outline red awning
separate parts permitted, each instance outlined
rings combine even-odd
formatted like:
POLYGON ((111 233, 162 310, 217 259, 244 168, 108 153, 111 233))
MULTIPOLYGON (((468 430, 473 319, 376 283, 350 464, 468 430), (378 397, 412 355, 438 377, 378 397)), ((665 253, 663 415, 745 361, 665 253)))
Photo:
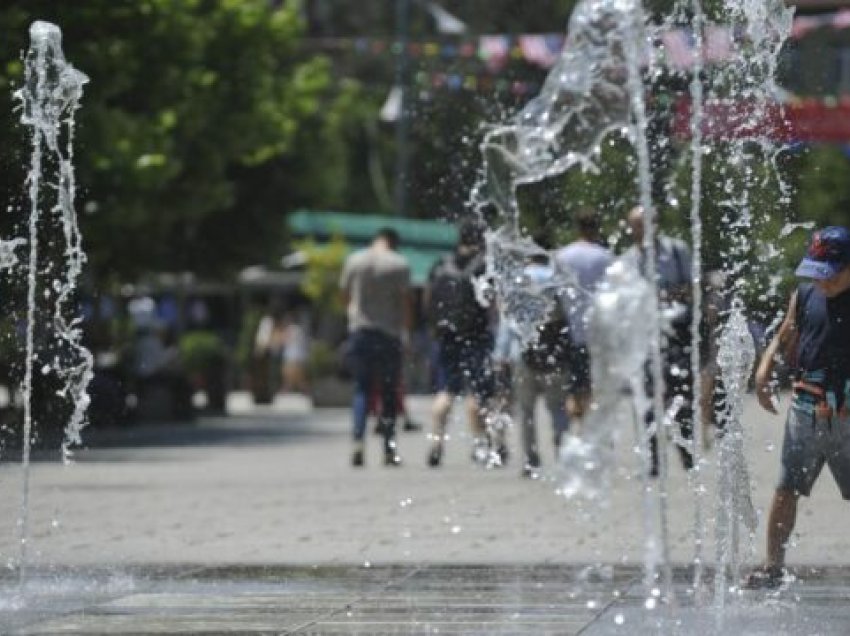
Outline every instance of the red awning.
MULTIPOLYGON (((764 105, 744 101, 722 100, 712 100, 705 103, 702 133, 705 139, 726 139, 767 138, 775 141, 796 142, 850 143, 850 97, 828 103, 822 100, 806 100, 784 104, 775 103, 764 105)), ((676 104, 673 129, 674 134, 681 138, 690 138, 691 101, 687 98, 682 98, 676 104)))

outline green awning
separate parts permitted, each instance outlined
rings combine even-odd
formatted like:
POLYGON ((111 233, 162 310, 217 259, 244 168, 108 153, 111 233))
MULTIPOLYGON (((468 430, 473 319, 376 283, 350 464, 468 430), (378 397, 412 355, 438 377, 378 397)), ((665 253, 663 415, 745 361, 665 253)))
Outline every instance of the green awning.
POLYGON ((288 216, 287 222, 291 235, 300 238, 309 237, 321 242, 340 235, 354 250, 366 246, 378 230, 384 227, 393 227, 400 235, 399 251, 410 261, 413 284, 420 285, 424 283, 433 264, 443 255, 453 249, 457 241, 457 227, 443 221, 400 218, 386 215, 341 213, 332 211, 298 210, 288 216))

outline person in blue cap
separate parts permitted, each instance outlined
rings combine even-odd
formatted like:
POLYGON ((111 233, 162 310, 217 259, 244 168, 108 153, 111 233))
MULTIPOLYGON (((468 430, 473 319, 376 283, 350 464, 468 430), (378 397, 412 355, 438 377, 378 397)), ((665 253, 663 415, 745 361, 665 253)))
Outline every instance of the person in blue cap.
POLYGON ((783 359, 795 369, 792 400, 787 414, 781 458, 781 470, 767 522, 767 557, 763 566, 752 572, 744 582, 745 588, 778 588, 783 580, 786 547, 795 524, 799 495, 808 496, 824 465, 828 466, 845 500, 850 500, 850 359, 850 232, 847 228, 832 226, 814 232, 806 254, 796 271, 797 276, 807 280, 799 284, 791 297, 785 318, 761 359, 755 377, 755 387, 759 404, 775 415, 777 402, 772 381, 774 366, 778 359, 783 359))

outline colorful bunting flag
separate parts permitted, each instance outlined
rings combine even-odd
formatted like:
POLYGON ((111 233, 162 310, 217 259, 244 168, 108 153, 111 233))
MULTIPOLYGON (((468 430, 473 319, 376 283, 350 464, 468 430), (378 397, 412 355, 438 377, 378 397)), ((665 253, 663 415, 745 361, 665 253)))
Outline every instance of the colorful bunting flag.
MULTIPOLYGON (((492 34, 472 38, 463 36, 449 40, 408 42, 407 53, 414 58, 441 58, 447 60, 478 57, 492 74, 502 72, 510 60, 521 60, 544 69, 552 68, 560 57, 562 49, 569 44, 563 34, 556 33, 514 35, 492 34)), ((692 29, 680 27, 666 30, 660 34, 661 52, 669 65, 678 70, 686 70, 694 66, 698 54, 692 29)), ((736 37, 740 37, 731 26, 712 23, 706 27, 703 46, 703 62, 707 64, 720 63, 733 59, 736 37)), ((334 38, 318 41, 319 45, 336 50, 352 50, 363 55, 399 55, 401 45, 396 39, 359 37, 350 39, 334 38)), ((794 19, 790 38, 799 39, 818 29, 829 28, 837 30, 850 29, 850 7, 832 13, 810 16, 799 16, 794 19)))

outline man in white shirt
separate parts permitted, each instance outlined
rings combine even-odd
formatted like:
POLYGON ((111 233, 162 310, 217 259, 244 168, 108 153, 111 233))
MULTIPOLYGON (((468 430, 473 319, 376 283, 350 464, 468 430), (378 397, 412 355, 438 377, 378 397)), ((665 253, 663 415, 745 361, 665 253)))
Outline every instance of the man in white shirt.
POLYGON ((587 313, 592 295, 613 259, 611 252, 605 247, 600 238, 599 214, 593 208, 583 207, 577 210, 574 216, 578 238, 558 251, 555 258, 558 268, 575 276, 578 286, 568 288, 562 296, 565 311, 568 320, 571 346, 569 361, 570 385, 566 409, 573 420, 580 421, 589 407, 591 391, 590 364, 586 330, 587 313))

